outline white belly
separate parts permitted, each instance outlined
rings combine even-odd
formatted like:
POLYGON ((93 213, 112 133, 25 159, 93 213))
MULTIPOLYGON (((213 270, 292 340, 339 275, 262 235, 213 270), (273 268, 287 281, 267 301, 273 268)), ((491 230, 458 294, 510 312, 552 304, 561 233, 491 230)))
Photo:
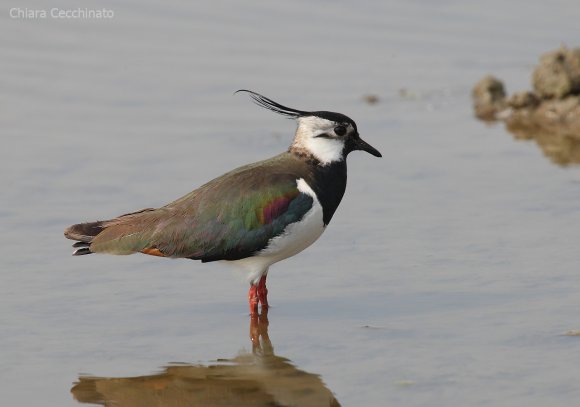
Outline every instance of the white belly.
POLYGON ((318 239, 325 229, 323 221, 323 209, 314 192, 302 178, 297 181, 298 189, 313 198, 313 206, 303 217, 300 221, 288 225, 282 234, 270 240, 267 247, 252 257, 228 262, 245 270, 248 274, 248 278, 251 283, 256 283, 263 274, 267 272, 269 266, 277 262, 292 256, 302 251, 313 243, 318 239))

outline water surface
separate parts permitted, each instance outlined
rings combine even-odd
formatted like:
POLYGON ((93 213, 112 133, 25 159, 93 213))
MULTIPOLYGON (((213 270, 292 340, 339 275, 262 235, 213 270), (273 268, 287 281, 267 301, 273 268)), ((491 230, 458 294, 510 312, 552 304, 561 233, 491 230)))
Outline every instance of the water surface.
POLYGON ((578 39, 577 1, 468 3, 451 1, 261 2, 194 4, 172 1, 87 1, 85 7, 108 7, 116 14, 112 20, 11 20, 9 7, 77 7, 70 1, 5 1, 0 10, 0 111, 1 253, 0 316, 0 390, 4 403, 12 405, 80 406, 70 390, 81 377, 116 378, 121 381, 169 374, 175 363, 184 368, 215 366, 218 360, 251 355, 245 281, 222 265, 140 256, 120 257, 94 256, 74 257, 61 231, 71 223, 112 217, 131 210, 162 205, 232 168, 280 153, 290 144, 294 124, 251 104, 245 95, 231 95, 238 88, 253 89, 295 108, 337 110, 355 119, 363 138, 383 152, 383 160, 355 152, 349 158, 349 185, 343 201, 325 235, 309 250, 272 268, 269 280, 271 304, 269 333, 277 355, 332 394, 341 405, 364 406, 490 405, 515 406, 571 405, 580 397, 580 341, 560 334, 580 327, 578 227, 580 220, 579 169, 553 165, 533 143, 515 141, 502 126, 486 126, 473 119, 469 97, 471 86, 487 72, 504 79, 509 91, 528 88, 531 72, 539 54, 578 39), (363 95, 378 95, 378 104, 366 104, 363 95))

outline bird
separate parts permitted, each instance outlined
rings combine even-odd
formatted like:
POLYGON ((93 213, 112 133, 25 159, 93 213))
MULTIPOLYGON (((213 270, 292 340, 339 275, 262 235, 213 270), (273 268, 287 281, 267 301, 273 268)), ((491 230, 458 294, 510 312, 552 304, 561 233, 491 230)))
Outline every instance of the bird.
POLYGON ((162 207, 142 209, 107 220, 75 224, 65 229, 64 236, 75 241, 73 256, 97 253, 120 255, 139 253, 168 258, 184 258, 206 262, 221 261, 235 266, 244 272, 249 282, 248 300, 251 316, 259 313, 258 304, 265 310, 269 308, 266 281, 270 266, 299 253, 314 243, 322 234, 331 220, 345 192, 347 181, 347 168, 346 159, 349 153, 360 150, 381 158, 381 153, 361 138, 355 122, 344 114, 327 111, 306 111, 287 107, 251 90, 241 89, 234 93, 244 92, 259 106, 297 122, 294 139, 286 151, 271 158, 240 167, 210 181, 184 196, 162 207))

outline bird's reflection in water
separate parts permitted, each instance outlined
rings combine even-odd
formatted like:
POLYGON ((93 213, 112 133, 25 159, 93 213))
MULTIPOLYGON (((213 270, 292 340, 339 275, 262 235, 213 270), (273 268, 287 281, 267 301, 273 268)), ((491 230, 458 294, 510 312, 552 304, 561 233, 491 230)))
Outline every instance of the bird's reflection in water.
POLYGON ((249 406, 257 407, 264 406, 340 406, 329 389, 327 389, 318 375, 305 372, 296 368, 288 359, 275 355, 268 334, 268 323, 267 311, 251 318, 250 335, 252 345, 252 354, 241 354, 232 359, 220 359, 215 364, 206 366, 185 364, 167 366, 161 373, 153 375, 127 378, 81 377, 71 390, 76 400, 82 403, 88 403, 112 407, 135 407, 230 406, 234 407, 249 406))

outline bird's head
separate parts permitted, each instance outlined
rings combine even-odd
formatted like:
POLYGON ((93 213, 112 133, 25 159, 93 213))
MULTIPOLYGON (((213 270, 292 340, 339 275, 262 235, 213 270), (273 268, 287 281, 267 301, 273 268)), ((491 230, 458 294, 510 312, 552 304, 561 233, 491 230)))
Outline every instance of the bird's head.
POLYGON ((338 161, 343 161, 351 151, 358 150, 365 151, 377 157, 382 157, 380 152, 360 138, 356 123, 351 119, 343 114, 326 111, 302 111, 284 106, 255 92, 247 90, 240 90, 236 92, 247 92, 256 104, 289 118, 296 119, 298 124, 294 140, 290 148, 291 151, 312 156, 323 166, 338 161))

